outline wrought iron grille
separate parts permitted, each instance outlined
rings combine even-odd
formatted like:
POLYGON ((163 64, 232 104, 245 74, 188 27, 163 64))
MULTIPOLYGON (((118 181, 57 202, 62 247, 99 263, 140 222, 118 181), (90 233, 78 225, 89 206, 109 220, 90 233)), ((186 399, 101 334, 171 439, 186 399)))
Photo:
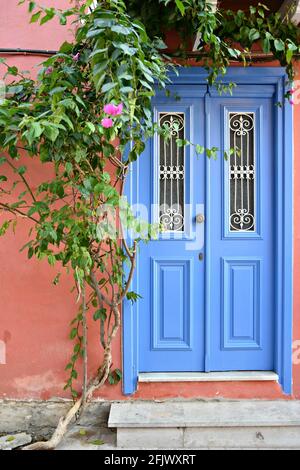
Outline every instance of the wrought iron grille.
POLYGON ((167 127, 171 135, 170 139, 166 139, 161 135, 159 139, 159 206, 160 204, 159 217, 160 222, 163 226, 165 231, 172 232, 180 232, 184 231, 184 201, 185 179, 185 154, 184 147, 179 147, 176 143, 176 139, 184 139, 185 135, 185 117, 184 113, 160 113, 159 118, 159 123, 161 127, 167 127))
POLYGON ((230 147, 235 150, 230 157, 229 173, 230 195, 230 219, 229 223, 231 232, 255 232, 255 117, 254 113, 229 113, 230 147))

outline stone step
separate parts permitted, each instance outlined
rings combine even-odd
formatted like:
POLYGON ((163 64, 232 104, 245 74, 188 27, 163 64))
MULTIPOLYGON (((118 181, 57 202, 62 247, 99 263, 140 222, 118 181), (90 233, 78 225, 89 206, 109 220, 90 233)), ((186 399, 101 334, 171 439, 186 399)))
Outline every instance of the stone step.
POLYGON ((269 371, 239 371, 235 372, 212 372, 208 373, 190 372, 182 372, 152 373, 139 373, 139 382, 141 383, 183 382, 251 382, 256 381, 264 382, 268 381, 279 382, 279 376, 275 372, 269 371))
POLYGON ((154 449, 218 449, 222 448, 235 449, 295 449, 300 450, 300 401, 204 401, 163 402, 136 402, 116 403, 112 404, 109 418, 108 427, 117 429, 117 447, 135 449, 143 448, 154 449))

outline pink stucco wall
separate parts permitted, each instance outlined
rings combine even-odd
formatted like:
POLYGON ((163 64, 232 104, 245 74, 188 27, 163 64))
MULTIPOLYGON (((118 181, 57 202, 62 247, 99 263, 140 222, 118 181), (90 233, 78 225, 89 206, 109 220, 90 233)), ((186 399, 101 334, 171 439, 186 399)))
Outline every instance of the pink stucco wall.
MULTIPOLYGON (((73 280, 65 274, 60 284, 56 287, 51 283, 57 272, 45 263, 33 260, 28 263, 26 254, 18 252, 28 232, 28 224, 22 220, 15 235, 9 235, 0 240, 0 398, 46 399, 59 396, 69 396, 62 390, 66 376, 64 368, 72 351, 72 345, 68 337, 69 330, 68 326, 76 311, 76 300, 70 292, 73 280)), ((55 49, 66 39, 72 37, 71 30, 60 26, 54 21, 42 27, 28 24, 28 15, 24 6, 18 7, 18 0, 0 0, 0 48, 24 48, 55 49)), ((181 384, 143 384, 135 397, 142 398, 162 398, 174 396, 188 397, 275 398, 283 397, 279 386, 274 384, 247 383, 181 384)), ((295 109, 295 148, 295 249, 294 344, 294 397, 300 398, 300 293, 298 287, 300 283, 300 267, 298 261, 300 257, 300 162, 298 157, 300 153, 300 104, 295 109)), ((91 363, 91 369, 95 369, 99 363, 100 352, 97 327, 92 322, 89 329, 91 337, 89 354, 91 363)), ((36 65, 42 61, 42 57, 14 56, 7 59, 24 70, 36 71, 36 65)), ((104 386, 99 395, 105 398, 122 399, 121 386, 104 386)), ((121 367, 121 344, 119 336, 115 344, 114 357, 114 367, 121 367)), ((32 186, 35 186, 40 179, 39 166, 31 161, 32 186)), ((51 5, 63 8, 71 3, 67 0, 42 0, 43 5, 51 5)), ((53 171, 49 167, 45 167, 45 173, 53 171)))

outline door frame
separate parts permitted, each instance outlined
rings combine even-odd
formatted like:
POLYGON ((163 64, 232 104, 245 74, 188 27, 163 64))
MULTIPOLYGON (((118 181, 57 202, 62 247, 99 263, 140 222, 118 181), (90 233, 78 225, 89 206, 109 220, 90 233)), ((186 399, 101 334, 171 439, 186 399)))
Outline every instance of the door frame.
MULTIPOLYGON (((275 371, 278 375, 284 393, 290 395, 292 391, 292 341, 293 307, 293 110, 290 104, 282 107, 274 105, 274 114, 275 120, 273 137, 276 162, 275 171, 276 233, 275 240, 276 261, 275 308, 276 312, 275 327, 276 334, 275 355, 275 371)), ((122 342, 123 376, 123 394, 128 395, 133 394, 137 388, 139 369, 138 351, 139 345, 138 331, 139 311, 139 300, 134 304, 125 299, 122 308, 123 327, 122 342)), ((274 102, 282 102, 287 91, 286 86, 287 79, 284 67, 258 67, 254 68, 230 67, 222 82, 233 82, 239 85, 260 85, 260 95, 264 96, 264 85, 268 91, 270 85, 275 85, 275 97, 274 102)), ((205 249, 207 254, 205 258, 205 326, 206 370, 209 370, 210 344, 211 333, 209 317, 210 305, 210 229, 209 216, 205 228, 205 249)), ((206 85, 207 72, 202 67, 191 67, 180 71, 179 75, 171 74, 171 83, 175 85, 206 85)), ((129 173, 125 191, 128 201, 132 205, 136 203, 139 190, 138 171, 139 160, 136 161, 129 173)), ((210 95, 207 93, 205 111, 205 147, 210 149, 210 95)), ((206 212, 210 213, 210 159, 205 158, 206 212)), ((132 288, 135 292, 139 292, 139 275, 137 262, 137 268, 133 277, 132 288)), ((255 91, 249 86, 248 97, 255 96, 255 91)))

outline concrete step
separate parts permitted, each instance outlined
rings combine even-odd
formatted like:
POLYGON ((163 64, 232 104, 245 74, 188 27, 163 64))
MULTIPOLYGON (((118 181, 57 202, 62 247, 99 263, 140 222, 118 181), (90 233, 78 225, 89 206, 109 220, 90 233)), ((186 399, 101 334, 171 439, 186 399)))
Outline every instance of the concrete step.
POLYGON ((267 381, 278 382, 280 377, 275 372, 269 371, 241 371, 233 372, 212 372, 208 373, 190 372, 145 373, 139 373, 139 383, 184 382, 251 382, 256 381, 265 382, 267 381))
POLYGON ((148 402, 138 402, 116 403, 112 404, 109 418, 108 427, 117 429, 117 447, 135 449, 143 448, 154 449, 274 449, 295 449, 300 450, 300 401, 189 401, 175 402, 170 401, 162 403, 148 402))

